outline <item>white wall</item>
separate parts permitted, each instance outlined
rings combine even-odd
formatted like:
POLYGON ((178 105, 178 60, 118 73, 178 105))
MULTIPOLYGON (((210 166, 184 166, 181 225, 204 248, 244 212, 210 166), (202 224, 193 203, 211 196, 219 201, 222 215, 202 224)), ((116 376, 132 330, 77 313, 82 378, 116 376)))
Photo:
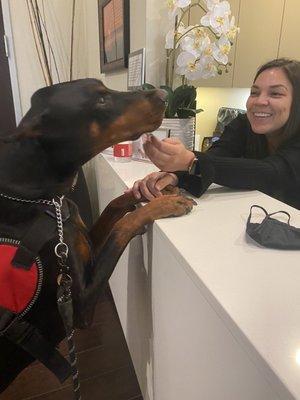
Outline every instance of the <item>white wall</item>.
MULTIPOLYGON (((23 115, 30 106, 30 98, 33 92, 46 84, 40 66, 31 28, 26 2, 18 0, 9 0, 15 54, 17 65, 17 70, 21 101, 23 115)), ((69 79, 70 44, 71 32, 72 8, 72 0, 50 0, 42 2, 44 3, 39 2, 45 21, 49 36, 57 62, 61 82, 69 79)), ((77 0, 76 4, 75 17, 74 54, 74 65, 73 69, 75 78, 86 76, 87 68, 86 69, 85 22, 84 0, 77 0)), ((56 75, 54 72, 55 83, 57 82, 56 75)), ((54 66, 52 62, 52 70, 54 70, 54 66)))
POLYGON ((165 67, 166 61, 164 45, 165 45, 165 32, 167 32, 168 21, 167 18, 166 5, 164 1, 158 0, 147 1, 146 7, 146 82, 150 83, 156 86, 158 86, 165 83, 165 67))

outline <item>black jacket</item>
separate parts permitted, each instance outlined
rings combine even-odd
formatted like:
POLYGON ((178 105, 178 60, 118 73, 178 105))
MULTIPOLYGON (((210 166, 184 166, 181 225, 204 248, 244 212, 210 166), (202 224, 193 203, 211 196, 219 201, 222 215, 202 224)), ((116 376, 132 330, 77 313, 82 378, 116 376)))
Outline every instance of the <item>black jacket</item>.
POLYGON ((195 175, 190 175, 186 172, 175 172, 179 179, 179 186, 198 197, 204 193, 211 183, 215 183, 237 189, 258 190, 300 210, 300 136, 292 138, 283 143, 273 155, 269 154, 265 135, 253 133, 246 115, 240 115, 226 127, 222 136, 206 153, 195 152, 198 161, 195 175))

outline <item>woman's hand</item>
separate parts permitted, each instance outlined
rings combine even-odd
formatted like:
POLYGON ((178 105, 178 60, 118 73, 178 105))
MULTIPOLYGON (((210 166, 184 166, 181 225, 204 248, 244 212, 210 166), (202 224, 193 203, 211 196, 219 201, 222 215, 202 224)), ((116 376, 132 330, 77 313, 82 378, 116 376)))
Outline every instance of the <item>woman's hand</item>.
POLYGON ((175 138, 167 138, 163 140, 160 140, 155 137, 156 136, 150 135, 144 145, 145 152, 152 162, 161 170, 170 172, 182 170, 183 171, 188 169, 192 161, 196 157, 192 151, 187 150, 180 140, 175 138))
POLYGON ((143 197, 147 199, 147 200, 151 200, 156 197, 162 196, 161 192, 165 187, 169 185, 176 186, 178 182, 178 178, 175 174, 166 172, 153 172, 141 180, 136 181, 131 189, 130 189, 133 193, 135 198, 139 200, 143 197))

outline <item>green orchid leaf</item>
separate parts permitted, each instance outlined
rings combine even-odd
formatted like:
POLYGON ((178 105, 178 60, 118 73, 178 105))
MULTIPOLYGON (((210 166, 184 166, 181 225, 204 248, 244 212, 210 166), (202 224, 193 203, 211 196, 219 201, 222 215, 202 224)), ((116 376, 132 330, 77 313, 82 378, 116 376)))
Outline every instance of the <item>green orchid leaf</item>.
POLYGON ((178 108, 177 110, 177 114, 179 118, 185 118, 194 117, 195 115, 195 110, 187 108, 178 108))
POLYGON ((176 110, 173 109, 173 98, 174 94, 173 90, 169 86, 163 85, 159 87, 166 91, 168 95, 167 96, 167 106, 165 112, 165 117, 168 118, 172 118, 175 116, 176 110))
MULTIPOLYGON (((182 85, 173 90, 170 86, 162 85, 159 87, 167 92, 167 106, 165 112, 165 118, 173 118, 177 116, 179 118, 185 118, 192 117, 204 110, 196 108, 196 98, 197 94, 195 86, 186 85, 182 85)), ((152 90, 156 88, 148 83, 142 85, 142 90, 152 90)))
MULTIPOLYGON (((182 111, 179 111, 179 109, 187 108, 190 109, 196 108, 196 104, 194 108, 196 96, 197 95, 195 87, 186 85, 182 85, 175 89, 174 93, 174 97, 173 102, 174 100, 173 108, 176 108, 178 117, 182 118, 184 118, 179 115, 182 115, 182 111)), ((184 111, 185 114, 188 111, 184 111)))
POLYGON ((164 85, 162 85, 161 84, 160 89, 162 89, 168 92, 168 94, 173 94, 174 92, 171 87, 164 85))
POLYGON ((144 83, 142 86, 142 90, 151 90, 155 89, 155 85, 154 87, 153 85, 148 83, 144 83))

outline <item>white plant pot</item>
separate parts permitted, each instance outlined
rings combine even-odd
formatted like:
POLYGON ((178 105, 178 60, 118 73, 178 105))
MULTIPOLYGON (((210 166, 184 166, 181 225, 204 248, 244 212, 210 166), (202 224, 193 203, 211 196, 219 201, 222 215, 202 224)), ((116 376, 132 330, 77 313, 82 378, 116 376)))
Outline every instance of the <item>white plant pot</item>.
POLYGON ((184 119, 176 118, 164 118, 160 128, 166 129, 170 129, 170 137, 175 137, 181 140, 182 142, 188 150, 193 150, 195 143, 195 117, 188 118, 182 118, 184 119))

